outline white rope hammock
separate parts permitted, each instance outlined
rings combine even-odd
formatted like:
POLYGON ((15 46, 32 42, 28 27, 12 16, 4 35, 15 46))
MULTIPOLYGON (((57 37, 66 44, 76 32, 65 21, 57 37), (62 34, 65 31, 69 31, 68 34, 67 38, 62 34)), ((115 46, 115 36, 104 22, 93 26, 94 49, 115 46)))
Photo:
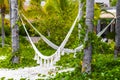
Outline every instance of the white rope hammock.
MULTIPOLYGON (((22 13, 22 15, 26 20, 33 28, 41 37, 49 46, 56 50, 56 48, 57 50, 59 46, 58 46, 49 40, 36 29, 24 15, 22 13)), ((81 51, 81 50, 83 46, 84 45, 81 45, 75 48, 76 49, 71 49, 65 48, 62 50, 66 53, 73 53, 81 51)), ((102 31, 97 34, 98 37, 100 37, 107 29, 114 21, 116 19, 113 19, 102 31)), ((75 24, 75 21, 74 22, 75 24)))
MULTIPOLYGON (((33 43, 29 35, 29 33, 28 33, 24 23, 21 17, 20 18, 22 22, 23 26, 28 37, 32 46, 36 53, 35 58, 36 59, 38 64, 40 64, 40 66, 48 67, 53 66, 53 64, 57 63, 55 62, 59 60, 61 55, 64 55, 64 50, 63 52, 64 47, 68 40, 74 28, 78 18, 78 16, 77 16, 73 24, 65 38, 61 44, 57 49, 57 50, 54 54, 50 56, 45 56, 41 54, 43 53, 39 52, 39 51, 33 43)), ((31 26, 40 34, 38 35, 42 35, 41 36, 44 40, 45 42, 47 38, 46 38, 40 33, 38 31, 35 27, 33 27, 33 25, 31 26)), ((30 21, 29 23, 31 24, 30 21)))
MULTIPOLYGON (((59 60, 61 55, 64 55, 64 49, 65 51, 64 47, 67 42, 69 38, 71 33, 72 33, 72 31, 74 28, 75 22, 74 24, 70 29, 70 30, 64 40, 61 44, 57 49, 55 53, 54 54, 50 56, 46 56, 42 55, 42 54, 36 47, 32 41, 26 28, 24 23, 23 22, 22 18, 20 17, 21 20, 26 33, 29 39, 32 46, 36 53, 35 58, 33 59, 37 60, 37 64, 40 64, 41 68, 43 66, 49 68, 51 67, 49 66, 53 66, 53 64, 57 63, 55 62, 59 60)), ((98 38, 99 37, 103 34, 114 20, 114 18, 110 23, 110 24, 107 24, 109 25, 105 27, 102 31, 97 34, 98 38)), ((83 48, 83 45, 80 46, 76 48, 75 49, 75 50, 79 50, 83 48)), ((77 21, 77 18, 74 20, 77 21)), ((46 39, 49 41, 47 38, 46 39)))

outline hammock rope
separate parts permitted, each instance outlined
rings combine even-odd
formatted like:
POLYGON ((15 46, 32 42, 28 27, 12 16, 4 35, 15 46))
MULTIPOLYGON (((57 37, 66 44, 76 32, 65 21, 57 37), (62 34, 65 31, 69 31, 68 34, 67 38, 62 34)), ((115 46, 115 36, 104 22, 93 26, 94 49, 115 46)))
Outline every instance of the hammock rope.
POLYGON ((115 20, 115 19, 114 17, 111 21, 102 31, 97 34, 98 37, 100 37, 108 28, 115 20))

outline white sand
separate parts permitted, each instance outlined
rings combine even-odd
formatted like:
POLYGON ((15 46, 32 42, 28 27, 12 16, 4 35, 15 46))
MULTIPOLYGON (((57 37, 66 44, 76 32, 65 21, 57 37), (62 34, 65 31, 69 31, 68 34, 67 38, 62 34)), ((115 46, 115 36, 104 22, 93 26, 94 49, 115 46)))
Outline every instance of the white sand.
POLYGON ((41 74, 48 75, 48 69, 44 68, 42 68, 39 66, 36 67, 26 68, 21 69, 23 68, 16 69, 18 70, 6 69, 0 69, 0 78, 5 77, 6 80, 10 78, 13 78, 15 80, 20 80, 22 78, 26 78, 32 80, 34 80, 40 78, 46 79, 48 77, 41 77, 37 75, 41 74))
MULTIPOLYGON (((11 78, 13 78, 15 80, 20 80, 22 78, 26 78, 26 80, 31 79, 29 80, 41 79, 45 79, 49 78, 47 77, 51 75, 47 74, 50 72, 48 71, 51 71, 51 69, 42 68, 39 66, 35 66, 37 67, 32 67, 28 68, 30 67, 24 68, 20 68, 15 70, 9 69, 0 69, 0 78, 5 77, 5 80, 7 80, 11 78), (48 75, 44 77, 40 76, 39 75, 39 74, 48 75)), ((57 72, 62 73, 60 72, 73 71, 74 69, 74 68, 70 68, 68 69, 57 71, 57 72)), ((53 73, 55 76, 56 72, 55 69, 53 70, 52 71, 52 75, 53 73)))

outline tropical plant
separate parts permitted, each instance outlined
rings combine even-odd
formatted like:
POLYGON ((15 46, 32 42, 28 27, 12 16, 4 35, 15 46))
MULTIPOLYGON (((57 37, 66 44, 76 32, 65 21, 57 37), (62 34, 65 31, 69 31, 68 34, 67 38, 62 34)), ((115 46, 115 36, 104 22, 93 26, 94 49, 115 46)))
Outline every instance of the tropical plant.
MULTIPOLYGON (((31 1, 31 3, 27 11, 23 12, 29 19, 36 28, 42 33, 46 36, 52 41, 59 45, 62 41, 67 33, 73 22, 78 12, 78 2, 77 0, 73 1, 65 0, 47 0, 44 6, 42 6, 38 3, 42 2, 39 0, 34 0, 36 1, 31 1)), ((70 37, 72 38, 70 42, 68 42, 68 44, 69 46, 72 41, 74 44, 75 40, 72 40, 78 38, 77 32, 77 28, 76 26, 74 33, 73 31, 73 35, 70 37)), ((34 31, 31 27, 28 27, 29 32, 33 33, 35 35, 31 35, 34 36, 36 35, 34 31)))
POLYGON ((111 6, 116 6, 117 0, 110 0, 111 6))
POLYGON ((1 0, 0 3, 1 15, 1 20, 2 24, 1 28, 2 36, 1 34, 2 38, 2 47, 4 47, 5 41, 4 42, 5 37, 4 24, 5 14, 8 13, 9 7, 8 9, 9 4, 8 6, 8 0, 1 0))

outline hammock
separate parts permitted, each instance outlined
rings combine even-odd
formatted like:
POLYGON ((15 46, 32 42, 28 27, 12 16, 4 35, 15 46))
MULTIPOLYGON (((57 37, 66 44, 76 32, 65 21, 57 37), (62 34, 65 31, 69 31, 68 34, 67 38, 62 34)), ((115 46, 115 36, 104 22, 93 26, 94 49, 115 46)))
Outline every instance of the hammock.
MULTIPOLYGON (((54 54, 50 56, 45 56, 41 54, 43 53, 39 52, 39 51, 34 44, 31 39, 28 32, 27 31, 27 30, 24 23, 23 24, 23 20, 20 18, 22 22, 23 26, 28 37, 32 46, 36 53, 35 58, 36 61, 37 59, 37 64, 40 64, 40 66, 49 67, 56 63, 56 60, 57 62, 60 58, 60 55, 64 55, 64 51, 67 50, 65 51, 69 50, 68 51, 71 49, 64 49, 64 47, 68 40, 70 36, 70 34, 71 34, 74 27, 75 23, 74 24, 71 28, 64 40, 61 44, 57 49, 57 50, 54 54)), ((99 37, 103 34, 114 20, 114 18, 110 23, 110 24, 107 24, 109 25, 105 27, 102 31, 97 34, 98 38, 99 37)), ((74 52, 79 51, 81 51, 79 50, 83 48, 83 45, 80 46, 74 49, 74 52)), ((43 36, 41 37, 45 38, 48 42, 49 40, 43 36)), ((76 23, 77 19, 76 17, 75 21, 76 23)))
MULTIPOLYGON (((56 50, 56 48, 57 50, 59 46, 58 46, 49 40, 36 29, 24 15, 22 13, 22 15, 26 20, 33 28, 41 37, 49 46, 56 50)), ((62 50, 66 53, 73 53, 78 52, 82 49, 83 45, 81 45, 75 48, 76 49, 71 49, 65 48, 62 50)), ((113 19, 102 31, 97 34, 98 37, 100 37, 107 29, 113 22, 115 19, 113 19)), ((76 23, 75 20, 74 23, 76 23)), ((76 18, 77 18, 77 17, 76 16, 76 18)), ((75 25, 74 24, 74 26, 75 26, 75 25)))
MULTIPOLYGON (((48 67, 52 66, 55 62, 56 64, 56 60, 57 62, 60 58, 60 55, 64 55, 64 50, 63 52, 64 47, 68 40, 74 28, 78 18, 78 16, 77 16, 73 24, 65 38, 61 44, 57 49, 57 50, 54 54, 50 56, 45 56, 41 54, 43 53, 39 52, 39 51, 33 43, 29 35, 29 33, 28 33, 24 23, 21 17, 20 18, 22 22, 23 26, 28 37, 33 48, 36 53, 35 58, 36 59, 38 64, 40 64, 41 67, 43 65, 45 67, 47 66, 48 67), (43 64, 43 63, 44 63, 45 64, 43 64)), ((44 42, 46 39, 48 38, 46 38, 40 33, 38 34, 40 34, 43 39, 44 37, 44 42)), ((33 27, 34 28, 38 33, 37 29, 33 27)))

